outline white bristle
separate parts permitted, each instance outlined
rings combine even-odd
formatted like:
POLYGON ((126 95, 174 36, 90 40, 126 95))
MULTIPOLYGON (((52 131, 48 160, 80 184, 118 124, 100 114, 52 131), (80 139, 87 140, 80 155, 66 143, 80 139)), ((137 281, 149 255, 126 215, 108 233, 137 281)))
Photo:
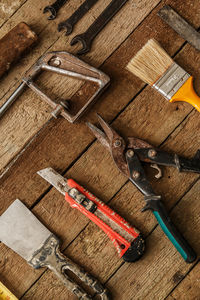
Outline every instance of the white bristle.
POLYGON ((169 55, 167 53, 159 44, 156 40, 152 39, 150 39, 128 64, 126 68, 131 72, 144 81, 150 85, 153 85, 166 71, 173 63, 173 61, 169 55))

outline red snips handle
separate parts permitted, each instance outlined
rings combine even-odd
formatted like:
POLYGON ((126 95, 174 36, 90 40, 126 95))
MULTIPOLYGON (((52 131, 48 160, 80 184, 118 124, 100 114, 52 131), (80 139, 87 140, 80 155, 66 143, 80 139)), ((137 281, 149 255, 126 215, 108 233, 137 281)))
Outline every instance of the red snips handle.
POLYGON ((72 208, 76 208, 82 212, 86 216, 97 225, 106 233, 113 243, 120 257, 120 259, 122 256, 124 260, 131 262, 139 259, 139 257, 143 254, 144 250, 144 241, 137 229, 132 227, 120 216, 113 211, 108 206, 78 184, 72 179, 68 179, 67 183, 70 188, 69 192, 65 194, 66 201, 70 204, 72 208))

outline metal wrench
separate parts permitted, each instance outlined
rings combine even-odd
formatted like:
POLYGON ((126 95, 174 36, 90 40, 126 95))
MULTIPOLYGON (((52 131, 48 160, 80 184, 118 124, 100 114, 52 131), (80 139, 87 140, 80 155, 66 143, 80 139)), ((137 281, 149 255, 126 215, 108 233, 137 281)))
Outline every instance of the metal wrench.
POLYGON ((78 43, 79 42, 81 42, 83 46, 76 54, 80 55, 84 54, 90 51, 92 42, 94 39, 98 34, 106 25, 112 18, 128 0, 112 0, 111 2, 88 29, 83 33, 75 36, 71 41, 70 45, 72 46, 78 43))
POLYGON ((69 35, 72 33, 74 25, 87 13, 98 0, 85 0, 85 1, 68 19, 64 21, 59 23, 58 26, 58 30, 59 32, 64 29, 66 29, 66 31, 65 35, 69 35))
POLYGON ((50 12, 51 14, 48 18, 48 20, 52 20, 56 18, 58 10, 68 1, 66 0, 58 0, 56 1, 51 5, 45 7, 43 11, 43 13, 50 12))

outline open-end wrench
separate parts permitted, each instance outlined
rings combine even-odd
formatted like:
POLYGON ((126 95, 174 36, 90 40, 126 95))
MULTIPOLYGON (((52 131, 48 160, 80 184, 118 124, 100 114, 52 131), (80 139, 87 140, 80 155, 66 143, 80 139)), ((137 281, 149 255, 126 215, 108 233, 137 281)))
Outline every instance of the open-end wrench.
POLYGON ((72 33, 74 25, 87 13, 98 0, 85 0, 85 2, 80 5, 80 6, 68 19, 64 21, 59 23, 58 26, 58 30, 59 32, 64 29, 66 29, 66 31, 65 35, 69 35, 72 33))
POLYGON ((48 18, 48 20, 52 20, 56 18, 58 10, 68 1, 66 0, 58 0, 56 1, 52 4, 48 6, 45 7, 43 11, 43 13, 50 12, 51 14, 48 18))
POLYGON ((72 46, 79 42, 81 42, 83 46, 77 53, 79 55, 84 54, 90 51, 92 42, 97 35, 120 9, 128 0, 112 0, 111 2, 88 29, 83 33, 75 36, 71 41, 70 45, 72 46))

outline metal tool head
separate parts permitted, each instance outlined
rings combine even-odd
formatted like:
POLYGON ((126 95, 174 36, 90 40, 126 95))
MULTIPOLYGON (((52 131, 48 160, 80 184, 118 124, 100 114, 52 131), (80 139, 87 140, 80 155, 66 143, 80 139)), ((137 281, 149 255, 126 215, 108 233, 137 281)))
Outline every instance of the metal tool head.
POLYGON ((56 18, 57 14, 57 13, 54 7, 52 6, 46 6, 43 10, 43 12, 44 14, 48 12, 50 13, 49 18, 48 16, 48 20, 52 20, 56 18))
MULTIPOLYGON (((55 51, 44 54, 28 71, 27 71, 23 80, 26 84, 54 109, 52 115, 56 118, 61 115, 70 122, 73 123, 79 119, 83 114, 97 99, 110 82, 110 78, 105 74, 99 70, 93 67, 74 56, 67 52, 63 51, 55 51), (98 86, 93 94, 87 101, 78 111, 74 112, 62 103, 57 103, 45 94, 33 81, 36 75, 43 71, 49 71, 55 73, 84 81, 92 84, 98 86)), ((84 86, 71 98, 81 98, 81 93, 81 89, 85 95, 84 86)))
POLYGON ((49 167, 50 168, 46 168, 39 171, 36 173, 39 175, 47 181, 52 185, 61 193, 64 195, 70 188, 67 183, 67 179, 65 178, 54 170, 53 168, 49 167))
POLYGON ((108 148, 111 153, 114 160, 117 166, 120 170, 120 171, 126 175, 128 175, 128 169, 125 157, 124 152, 126 148, 126 144, 123 138, 113 129, 112 128, 100 115, 97 115, 98 117, 99 122, 104 132, 99 129, 95 126, 87 122, 88 126, 96 137, 102 144, 103 145, 108 148))
POLYGON ((82 48, 79 50, 78 50, 76 54, 78 55, 82 55, 85 54, 90 51, 91 47, 91 43, 90 40, 88 40, 84 33, 82 34, 77 35, 71 40, 70 45, 72 46, 77 45, 75 44, 80 43, 82 44, 82 48))
POLYGON ((45 54, 37 60, 35 64, 27 71, 22 79, 23 83, 18 87, 0 109, 0 118, 8 108, 21 94, 27 86, 33 90, 42 99, 53 108, 52 115, 56 118, 60 115, 72 123, 76 122, 85 112, 90 106, 94 104, 97 99, 108 85, 110 82, 110 78, 105 74, 99 70, 93 67, 67 52, 63 51, 53 51, 45 54), (68 101, 59 101, 58 103, 52 99, 45 93, 40 88, 34 81, 35 77, 44 71, 48 71, 80 80, 85 82, 80 88, 72 97, 69 101, 73 104, 68 106, 68 101))
POLYGON ((17 199, 12 203, 9 207, 0 217, 0 240, 18 254, 22 257, 28 261, 32 258, 34 253, 43 246, 44 243, 52 234, 32 213, 21 201, 17 199))
POLYGON ((110 148, 110 145, 106 137, 106 136, 103 131, 102 131, 94 125, 89 122, 87 122, 87 124, 90 129, 98 140, 100 141, 102 145, 108 148, 108 150, 112 150, 110 148))

